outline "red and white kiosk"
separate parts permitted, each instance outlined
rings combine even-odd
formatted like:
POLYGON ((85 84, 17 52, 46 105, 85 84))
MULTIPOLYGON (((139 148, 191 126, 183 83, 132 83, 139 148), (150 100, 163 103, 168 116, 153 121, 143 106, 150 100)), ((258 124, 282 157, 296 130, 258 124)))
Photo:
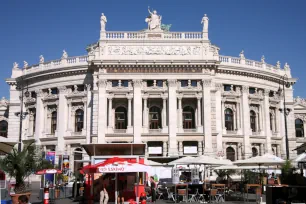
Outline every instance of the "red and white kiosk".
POLYGON ((85 174, 87 179, 86 183, 85 194, 87 200, 93 200, 95 195, 97 195, 101 189, 97 186, 102 180, 98 177, 102 175, 112 177, 108 181, 108 186, 113 187, 108 193, 110 198, 110 202, 115 202, 117 204, 117 198, 120 190, 120 196, 124 197, 125 201, 132 199, 137 201, 138 203, 140 194, 144 192, 147 178, 146 173, 151 171, 151 167, 144 164, 145 144, 117 143, 113 143, 109 144, 87 144, 82 146, 91 158, 91 164, 84 167, 81 171, 81 173, 85 174))

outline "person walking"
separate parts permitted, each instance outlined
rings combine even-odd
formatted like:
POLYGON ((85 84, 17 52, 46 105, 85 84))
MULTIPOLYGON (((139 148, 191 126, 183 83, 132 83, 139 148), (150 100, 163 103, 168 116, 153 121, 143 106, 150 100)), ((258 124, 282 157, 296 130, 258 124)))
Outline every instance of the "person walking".
POLYGON ((157 185, 154 180, 154 177, 152 176, 150 177, 151 187, 151 196, 152 198, 151 200, 154 204, 156 201, 156 191, 157 185))
POLYGON ((107 204, 109 199, 108 193, 106 189, 105 184, 103 184, 102 187, 102 189, 100 193, 100 204, 107 204))

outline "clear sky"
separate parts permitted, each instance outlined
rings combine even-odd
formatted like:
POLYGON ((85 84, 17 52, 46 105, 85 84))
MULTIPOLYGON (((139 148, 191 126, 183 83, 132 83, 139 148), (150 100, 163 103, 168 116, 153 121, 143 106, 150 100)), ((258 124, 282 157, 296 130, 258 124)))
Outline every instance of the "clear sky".
POLYGON ((0 5, 0 96, 9 97, 9 87, 3 79, 11 77, 11 68, 16 60, 22 68, 24 59, 30 64, 37 64, 39 60, 39 55, 43 54, 46 61, 61 58, 63 48, 68 52, 68 56, 77 56, 86 54, 85 46, 95 42, 99 39, 100 17, 102 11, 107 16, 108 22, 106 27, 107 31, 137 31, 148 27, 144 20, 148 14, 147 10, 148 6, 157 10, 163 17, 163 24, 172 24, 171 31, 201 31, 202 27, 200 23, 204 13, 207 13, 210 20, 209 29, 209 37, 212 43, 220 47, 220 55, 238 56, 240 51, 244 49, 246 58, 260 61, 261 55, 265 55, 267 64, 275 64, 279 59, 282 67, 286 61, 290 64, 293 76, 299 79, 294 88, 294 95, 306 98, 306 64, 306 0, 300 0, 291 1, 287 0, 151 0, 66 0, 1 0, 0 5))

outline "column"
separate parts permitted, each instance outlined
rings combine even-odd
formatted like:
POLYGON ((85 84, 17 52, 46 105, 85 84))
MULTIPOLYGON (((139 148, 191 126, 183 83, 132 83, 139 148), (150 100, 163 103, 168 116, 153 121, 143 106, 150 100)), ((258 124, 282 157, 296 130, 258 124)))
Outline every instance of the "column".
POLYGON ((234 131, 237 131, 237 120, 236 122, 237 118, 237 112, 234 108, 233 113, 233 121, 234 131))
POLYGON ((163 157, 166 157, 167 155, 167 150, 168 152, 167 147, 167 142, 164 141, 163 144, 163 157))
POLYGON ((84 108, 84 113, 83 124, 82 135, 86 136, 87 132, 86 130, 87 128, 87 105, 88 107, 87 103, 88 105, 87 101, 87 97, 86 99, 83 99, 83 103, 84 107, 83 110, 84 108))
POLYGON ((49 133, 48 120, 48 106, 45 104, 43 104, 44 108, 43 114, 44 112, 43 118, 44 124, 43 128, 43 132, 44 134, 48 134, 49 133))
POLYGON ((276 126, 275 121, 276 119, 274 114, 272 114, 272 133, 276 132, 276 126))
POLYGON ((241 124, 240 121, 241 123, 240 118, 240 103, 238 100, 236 103, 237 118, 237 130, 240 130, 241 128, 241 124))
POLYGON ((112 118, 113 113, 112 102, 113 96, 110 95, 108 98, 108 129, 111 131, 113 128, 113 116, 112 118))
POLYGON ((139 143, 141 142, 142 126, 142 99, 141 92, 142 80, 133 80, 134 89, 133 104, 133 110, 134 118, 133 116, 134 121, 133 125, 134 135, 134 143, 139 143))
POLYGON ((37 90, 36 93, 37 98, 36 99, 36 115, 35 128, 34 139, 35 137, 35 142, 39 144, 38 145, 40 144, 40 139, 38 138, 42 137, 42 133, 45 132, 44 129, 45 128, 44 123, 46 119, 45 116, 46 113, 42 99, 43 95, 43 91, 41 90, 37 90))
POLYGON ((148 147, 149 149, 148 144, 148 142, 145 142, 146 146, 145 147, 145 157, 148 158, 149 156, 148 147))
POLYGON ((168 156, 174 156, 178 155, 177 144, 176 136, 177 132, 177 97, 176 93, 177 89, 177 81, 172 79, 173 80, 168 80, 168 112, 169 118, 172 117, 169 120, 168 129, 169 136, 168 143, 169 146, 168 151, 168 156))
POLYGON ((127 133, 131 133, 133 132, 132 123, 131 125, 132 119, 132 105, 131 107, 132 96, 130 95, 127 96, 128 102, 128 120, 127 133))
POLYGON ((271 146, 271 138, 270 121, 270 111, 269 98, 269 94, 270 90, 266 89, 264 92, 264 115, 265 125, 266 143, 266 150, 264 150, 268 153, 272 153, 271 146))
POLYGON ((202 141, 198 141, 198 154, 199 156, 203 154, 202 141))
POLYGON ((67 108, 68 110, 67 103, 66 95, 67 93, 67 88, 64 86, 58 88, 59 92, 59 102, 57 110, 58 112, 57 125, 58 123, 57 132, 57 138, 58 143, 57 146, 58 150, 58 154, 63 154, 64 152, 65 144, 64 137, 66 129, 66 123, 62 121, 67 121, 67 108))
POLYGON ((183 115, 182 110, 182 96, 180 95, 177 96, 178 100, 178 112, 177 110, 178 114, 178 132, 183 133, 183 124, 182 113, 183 115))
POLYGON ((247 86, 243 86, 242 89, 242 100, 243 118, 243 126, 244 142, 243 147, 244 145, 244 153, 245 158, 252 156, 251 150, 249 137, 251 133, 250 122, 250 117, 249 102, 248 98, 249 94, 249 87, 247 86))
POLYGON ((262 104, 260 104, 259 107, 259 127, 260 135, 262 135, 263 127, 262 120, 263 122, 262 117, 263 113, 262 112, 262 104))
POLYGON ((213 154, 212 141, 211 121, 211 79, 205 79, 201 82, 203 82, 203 105, 204 115, 203 120, 205 144, 204 150, 204 154, 213 154))
POLYGON ((92 99, 91 84, 86 84, 87 98, 87 106, 84 108, 87 109, 87 115, 84 116, 88 119, 86 119, 86 143, 89 144, 90 144, 91 134, 91 121, 92 99))
POLYGON ((259 130, 259 112, 256 112, 256 122, 255 120, 256 127, 256 131, 258 134, 259 130))
POLYGON ((238 160, 241 160, 242 158, 242 143, 237 143, 238 147, 238 160))
POLYGON ((106 89, 107 81, 104 79, 99 79, 98 84, 98 143, 102 144, 105 143, 105 135, 107 127, 107 102, 106 89))
POLYGON ((280 113, 278 108, 275 109, 276 121, 276 130, 275 130, 278 134, 278 138, 280 135, 279 136, 280 128, 280 113))
POLYGON ((179 155, 182 156, 183 156, 183 142, 181 141, 179 141, 179 155))
POLYGON ((223 126, 224 109, 222 112, 222 99, 221 92, 223 89, 223 84, 217 84, 215 85, 216 91, 215 95, 216 99, 215 98, 216 106, 216 122, 217 140, 217 151, 223 151, 222 142, 223 138, 222 140, 223 130, 222 132, 223 126))
POLYGON ((201 119, 201 112, 202 114, 201 107, 201 96, 197 96, 197 132, 202 132, 201 119))
POLYGON ((167 123, 166 124, 167 120, 167 106, 166 99, 168 99, 164 96, 161 98, 163 99, 163 103, 162 116, 162 132, 165 133, 166 133, 167 123))
POLYGON ((222 133, 225 134, 226 134, 225 119, 225 107, 224 102, 225 104, 225 99, 221 99, 221 111, 222 125, 222 133))
POLYGON ((144 102, 143 109, 143 127, 144 133, 148 133, 149 132, 148 117, 148 105, 147 107, 148 96, 143 96, 143 104, 144 102))
POLYGON ((71 126, 71 100, 67 100, 67 131, 72 131, 71 126))
POLYGON ((264 150, 264 144, 260 144, 260 156, 264 155, 265 151, 264 150))

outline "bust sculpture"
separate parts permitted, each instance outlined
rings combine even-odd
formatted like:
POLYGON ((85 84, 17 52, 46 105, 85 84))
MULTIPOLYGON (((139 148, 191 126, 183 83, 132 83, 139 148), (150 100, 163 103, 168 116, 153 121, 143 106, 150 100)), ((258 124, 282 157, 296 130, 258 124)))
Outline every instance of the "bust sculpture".
POLYGON ((17 62, 15 62, 14 61, 13 66, 14 69, 18 69, 18 65, 19 66, 17 62))
POLYGON ((148 6, 148 11, 150 15, 150 16, 145 19, 145 22, 149 23, 148 24, 148 29, 151 30, 161 30, 161 24, 162 16, 160 16, 158 15, 156 10, 150 11, 150 9, 148 6))
POLYGON ((101 27, 101 31, 103 31, 104 33, 106 25, 107 21, 107 19, 105 15, 104 14, 103 12, 101 15, 100 21, 101 27))
POLYGON ((202 19, 201 24, 203 24, 203 32, 208 32, 208 28, 209 18, 208 19, 207 14, 204 14, 203 18, 202 19))
POLYGON ((62 59, 67 59, 68 57, 68 55, 66 51, 64 50, 63 49, 62 59))
POLYGON ((43 55, 40 55, 39 58, 40 58, 39 63, 44 63, 44 59, 43 55))

